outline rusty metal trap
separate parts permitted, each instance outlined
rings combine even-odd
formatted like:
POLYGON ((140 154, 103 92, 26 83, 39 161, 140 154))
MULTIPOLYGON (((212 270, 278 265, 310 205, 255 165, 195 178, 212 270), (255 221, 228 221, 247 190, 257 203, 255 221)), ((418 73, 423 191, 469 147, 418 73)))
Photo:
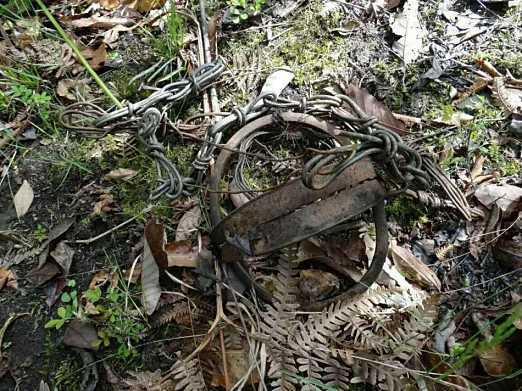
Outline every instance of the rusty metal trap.
MULTIPOLYGON (((343 137, 343 125, 308 114, 278 110, 250 122, 234 133, 222 150, 211 170, 209 181, 210 214, 213 227, 212 240, 220 249, 222 262, 229 265, 239 279, 265 301, 272 301, 272 294, 256 282, 249 272, 247 261, 250 257, 264 256, 291 246, 305 239, 332 229, 371 209, 375 226, 376 242, 374 256, 362 278, 338 295, 302 305, 304 310, 317 311, 332 303, 364 292, 373 284, 380 274, 387 255, 388 239, 385 211, 385 199, 390 186, 385 175, 377 175, 374 165, 376 161, 364 153, 372 148, 360 149, 361 145, 343 137), (243 205, 225 215, 222 199, 224 188, 242 194, 254 191, 246 187, 241 176, 250 147, 257 142, 258 146, 264 145, 256 140, 261 138, 267 138, 277 142, 283 139, 302 144, 302 154, 293 158, 281 159, 299 161, 290 179, 249 200, 243 205), (347 152, 351 155, 348 160, 342 155, 347 152), (341 149, 343 153, 330 153, 341 149), (233 179, 227 184, 228 178, 233 179)), ((373 145, 376 155, 382 159, 383 150, 373 145)), ((345 277, 350 278, 340 267, 336 269, 345 277)), ((254 158, 259 154, 250 153, 254 158)))

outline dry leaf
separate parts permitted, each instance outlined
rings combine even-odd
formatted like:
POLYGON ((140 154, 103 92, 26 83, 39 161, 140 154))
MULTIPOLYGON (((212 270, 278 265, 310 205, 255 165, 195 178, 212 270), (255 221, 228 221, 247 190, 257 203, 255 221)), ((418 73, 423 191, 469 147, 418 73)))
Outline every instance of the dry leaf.
POLYGON ((147 224, 145 228, 145 234, 143 260, 141 279, 142 287, 142 303, 147 314, 150 315, 155 312, 161 293, 161 287, 159 281, 159 269, 150 244, 151 242, 157 244, 159 240, 163 240, 164 230, 160 231, 158 228, 163 226, 152 221, 147 224))
POLYGON ((494 202, 500 208, 504 215, 508 215, 515 211, 521 211, 522 192, 522 188, 512 185, 506 185, 486 184, 480 186, 475 192, 475 197, 485 206, 489 208, 494 202))
POLYGON ((5 287, 16 289, 18 288, 17 280, 15 272, 13 272, 13 271, 0 266, 0 290, 1 290, 5 287))
POLYGON ((71 346, 83 349, 97 350, 101 342, 99 338, 95 329, 89 322, 78 319, 73 319, 68 326, 64 334, 63 341, 65 345, 71 346))
POLYGON ((57 244, 55 249, 51 253, 50 251, 50 256, 55 260, 62 269, 64 276, 68 275, 74 254, 74 250, 63 241, 62 241, 57 244))
POLYGON ((25 215, 28 211, 34 199, 34 193, 32 188, 28 181, 25 179, 17 192, 14 197, 14 204, 16 211, 18 219, 19 218, 25 215))
POLYGON ((102 68, 107 58, 106 46, 103 42, 98 48, 94 49, 88 48, 84 49, 81 53, 85 57, 89 64, 94 70, 98 70, 102 68))
POLYGON ((516 362, 513 356, 506 348, 501 345, 496 345, 490 349, 478 352, 479 359, 486 373, 491 376, 503 376, 511 374, 516 367, 516 362))
POLYGON ((118 25, 127 26, 131 26, 135 23, 132 19, 123 17, 117 17, 97 16, 95 15, 90 17, 84 18, 62 18, 62 22, 74 28, 84 28, 109 29, 114 27, 118 25))
POLYGON ((164 389, 162 386, 162 379, 161 370, 158 369, 154 372, 144 371, 146 372, 138 372, 128 371, 132 378, 123 379, 123 383, 128 387, 124 388, 130 391, 160 391, 164 389))
POLYGON ((129 31, 133 29, 131 27, 127 27, 120 25, 118 25, 106 31, 103 35, 103 41, 107 46, 112 48, 114 43, 118 42, 120 32, 129 31))
POLYGON ((90 87, 88 85, 86 80, 67 79, 63 79, 58 81, 57 88, 57 92, 58 96, 63 97, 71 101, 77 101, 79 97, 82 97, 86 95, 86 93, 90 91, 90 87))
POLYGON ((27 275, 27 277, 34 285, 39 286, 45 283, 60 273, 60 269, 55 263, 51 262, 46 262, 41 268, 37 268, 30 271, 27 275))
POLYGON ((144 13, 149 11, 153 9, 157 9, 160 8, 165 4, 166 0, 130 0, 132 1, 127 1, 129 7, 141 13, 144 13))
POLYGON ((407 0, 404 6, 404 10, 400 15, 396 17, 391 27, 394 34, 401 36, 401 38, 393 44, 392 49, 401 56, 405 64, 409 64, 415 61, 421 53, 423 40, 425 34, 419 20, 418 13, 419 4, 417 0, 407 0))
POLYGON ((201 213, 200 206, 196 205, 184 214, 180 220, 177 227, 175 240, 178 241, 188 240, 192 238, 193 233, 197 232, 198 228, 201 218, 201 213))
POLYGON ((50 309, 55 304, 66 285, 66 279, 62 277, 57 278, 52 282, 45 288, 46 298, 46 303, 50 309))
POLYGON ((122 3, 122 1, 120 0, 99 0, 98 3, 104 8, 108 10, 113 10, 119 7, 122 3))
POLYGON ((104 179, 109 180, 113 180, 117 181, 119 180, 123 181, 127 181, 136 176, 138 172, 134 170, 125 168, 119 168, 109 172, 109 173, 104 176, 104 179))
POLYGON ((148 242, 150 251, 151 251, 156 262, 160 266, 164 268, 168 267, 168 261, 166 252, 165 247, 167 240, 164 225, 153 221, 147 223, 145 230, 145 234, 146 242, 148 242))
POLYGON ((390 246, 390 253, 397 269, 407 278, 427 287, 434 287, 440 291, 441 287, 441 282, 435 273, 426 265, 421 261, 409 250, 394 244, 390 246))
POLYGON ((95 274, 92 278, 89 285, 89 289, 95 289, 104 285, 108 282, 110 277, 110 273, 106 271, 99 271, 95 273, 95 274))
POLYGON ((178 241, 167 244, 165 249, 167 254, 168 263, 168 267, 176 266, 179 267, 192 267, 194 268, 199 266, 199 260, 198 251, 197 247, 193 247, 190 240, 185 240, 183 241, 178 241))
POLYGON ((341 87, 346 95, 354 99, 355 101, 362 110, 369 115, 376 117, 378 121, 396 131, 397 133, 402 134, 406 131, 404 124, 396 118, 390 110, 383 103, 379 101, 364 88, 359 88, 358 86, 351 84, 343 84, 341 87))
POLYGON ((101 214, 111 212, 113 209, 112 205, 114 204, 114 200, 112 195, 110 194, 105 193, 100 195, 99 200, 95 204, 93 209, 92 216, 101 215, 101 214))

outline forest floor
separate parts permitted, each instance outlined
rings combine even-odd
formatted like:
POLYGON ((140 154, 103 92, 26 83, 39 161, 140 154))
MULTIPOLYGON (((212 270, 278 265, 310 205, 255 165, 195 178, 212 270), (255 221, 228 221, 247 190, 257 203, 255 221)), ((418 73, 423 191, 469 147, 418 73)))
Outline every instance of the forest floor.
MULTIPOLYGON (((198 2, 154 0, 31 1, 11 0, 0 4, 0 390, 284 390, 399 389, 522 390, 522 285, 522 5, 521 1, 315 0, 207 0, 204 18, 198 2), (335 208, 327 229, 294 239, 286 249, 256 254, 253 237, 225 231, 232 255, 216 241, 211 204, 213 194, 221 204, 216 213, 230 212, 261 195, 276 194, 278 202, 257 211, 260 216, 272 214, 286 201, 277 188, 290 179, 301 177, 309 153, 335 153, 337 161, 345 161, 334 131, 322 136, 280 124, 286 110, 313 112, 313 95, 341 96, 347 94, 367 113, 362 121, 340 121, 328 107, 321 121, 336 121, 336 129, 359 129, 360 123, 384 124, 401 135, 401 143, 433 160, 465 197, 464 210, 434 182, 427 188, 403 186, 385 179, 392 160, 374 154, 375 171, 389 192, 385 207, 390 244, 382 273, 366 293, 336 300, 369 270, 378 229, 367 206, 335 228, 341 207, 335 208), (208 180, 220 151, 238 151, 223 146, 246 120, 267 78, 281 99, 268 111, 274 122, 241 146, 228 173, 213 186, 208 180), (153 106, 162 111, 156 136, 143 135, 139 129, 147 127, 143 102, 168 87, 179 92, 186 85, 188 93, 179 98, 160 98, 153 106), (275 297, 270 305, 256 295, 225 260, 234 262, 241 251, 251 278, 275 297), (211 61, 225 65, 206 85, 199 84, 203 64, 211 61), (228 115, 239 117, 218 139, 209 137, 209 129, 228 115), (214 149, 201 172, 196 158, 205 139, 214 149), (124 114, 98 122, 118 110, 124 114), (310 311, 310 303, 329 303, 310 311)), ((301 225, 283 227, 274 240, 300 229, 324 217, 304 217, 301 225)), ((238 218, 239 230, 261 217, 238 218)), ((338 106, 350 112, 346 99, 338 106)))

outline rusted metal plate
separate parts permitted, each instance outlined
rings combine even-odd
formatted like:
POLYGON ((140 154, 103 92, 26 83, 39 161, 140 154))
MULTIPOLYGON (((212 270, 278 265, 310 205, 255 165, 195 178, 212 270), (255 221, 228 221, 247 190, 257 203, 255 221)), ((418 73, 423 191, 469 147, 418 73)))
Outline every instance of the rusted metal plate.
POLYGON ((260 255, 268 253, 310 237, 335 226, 371 208, 384 198, 384 189, 377 180, 369 180, 353 188, 341 190, 332 196, 308 205, 282 217, 258 226, 252 226, 246 235, 250 240, 251 248, 254 255, 260 255))
POLYGON ((319 190, 314 190, 305 186, 301 178, 297 178, 286 183, 276 190, 262 195, 241 207, 237 209, 218 225, 215 229, 231 232, 241 236, 247 233, 252 226, 256 226, 270 221, 293 212, 296 209, 320 199, 324 199, 337 192, 343 189, 352 187, 366 180, 375 178, 375 172, 372 165, 369 160, 362 160, 362 161, 346 169, 339 177, 324 188, 319 190))
POLYGON ((328 229, 372 207, 378 202, 384 198, 384 190, 378 181, 374 179, 376 175, 370 160, 362 160, 345 170, 342 174, 323 189, 316 190, 306 187, 300 178, 288 182, 273 192, 265 194, 244 205, 225 218, 215 229, 212 235, 216 238, 234 238, 234 242, 240 245, 241 249, 251 255, 259 255, 268 253, 309 237, 328 229))

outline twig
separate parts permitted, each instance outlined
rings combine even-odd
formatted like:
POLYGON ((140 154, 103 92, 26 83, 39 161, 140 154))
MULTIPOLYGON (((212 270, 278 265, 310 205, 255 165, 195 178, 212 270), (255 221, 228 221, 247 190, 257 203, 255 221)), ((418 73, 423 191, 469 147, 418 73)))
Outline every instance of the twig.
POLYGON ((146 213, 152 209, 152 205, 150 205, 139 214, 108 230, 94 237, 92 237, 88 239, 84 239, 72 241, 66 241, 67 243, 80 244, 89 244, 102 238, 123 227, 127 225, 138 218, 140 216, 146 213))

